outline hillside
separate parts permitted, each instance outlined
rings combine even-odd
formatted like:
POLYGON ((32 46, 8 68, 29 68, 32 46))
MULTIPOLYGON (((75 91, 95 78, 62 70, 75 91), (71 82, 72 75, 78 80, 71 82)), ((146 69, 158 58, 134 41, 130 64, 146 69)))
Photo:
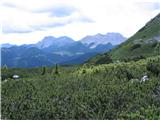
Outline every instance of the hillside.
POLYGON ((9 67, 32 67, 43 66, 47 66, 54 65, 54 64, 59 62, 63 60, 65 57, 67 61, 68 59, 64 56, 57 55, 55 54, 47 53, 37 48, 33 47, 27 48, 29 47, 23 46, 19 46, 21 47, 13 46, 15 47, 6 48, 2 48, 1 51, 1 56, 2 58, 1 63, 2 67, 3 65, 7 65, 9 67))
MULTIPOLYGON (((160 55, 160 15, 159 13, 156 17, 151 20, 142 28, 125 42, 121 44, 110 52, 103 54, 103 58, 106 54, 107 56, 109 55, 113 60, 114 61, 124 61, 137 60, 139 59, 148 57, 153 56, 160 55)), ((96 58, 93 58, 89 61, 92 62, 92 59, 95 61, 97 61, 102 58, 98 56, 94 57, 96 58)), ((108 62, 104 60, 104 62, 102 63, 108 62)))

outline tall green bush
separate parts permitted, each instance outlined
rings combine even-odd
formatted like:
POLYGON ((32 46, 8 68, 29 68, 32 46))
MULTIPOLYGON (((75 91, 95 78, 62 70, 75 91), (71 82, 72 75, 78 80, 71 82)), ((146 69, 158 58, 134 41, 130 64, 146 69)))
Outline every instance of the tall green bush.
POLYGON ((55 71, 54 72, 55 74, 59 74, 59 68, 57 64, 55 66, 55 71))
POLYGON ((46 67, 44 67, 43 66, 41 75, 45 75, 46 73, 46 67))

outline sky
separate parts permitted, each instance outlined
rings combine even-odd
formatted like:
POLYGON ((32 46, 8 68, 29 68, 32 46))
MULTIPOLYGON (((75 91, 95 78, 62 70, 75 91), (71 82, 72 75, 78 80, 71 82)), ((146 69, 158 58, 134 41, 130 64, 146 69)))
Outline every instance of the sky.
POLYGON ((2 16, 0 19, 0 26, 1 30, 0 35, 1 44, 3 43, 18 44, 16 45, 36 43, 41 40, 46 36, 53 36, 55 37, 66 36, 70 37, 75 40, 79 40, 87 35, 94 35, 98 33, 105 34, 108 32, 117 32, 121 33, 124 37, 130 37, 142 27, 151 19, 157 15, 160 11, 160 0, 0 0, 0 16, 2 16))

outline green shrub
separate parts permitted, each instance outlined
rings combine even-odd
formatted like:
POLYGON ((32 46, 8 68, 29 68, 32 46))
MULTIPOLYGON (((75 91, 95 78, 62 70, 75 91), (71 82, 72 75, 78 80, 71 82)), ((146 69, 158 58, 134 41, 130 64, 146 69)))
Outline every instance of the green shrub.
POLYGON ((57 63, 55 66, 55 72, 53 73, 58 74, 59 74, 59 71, 57 63))
POLYGON ((134 50, 141 47, 141 44, 135 44, 129 49, 134 50))
POLYGON ((43 66, 41 75, 45 75, 46 73, 46 67, 44 67, 43 66))
POLYGON ((40 75, 42 68, 20 69, 8 69, 2 71, 2 75, 9 73, 17 73, 20 75, 24 74, 24 78, 20 78, 18 81, 12 80, 5 82, 2 81, 1 99, 2 119, 28 120, 33 119, 40 120, 65 119, 109 119, 113 120, 122 119, 159 119, 160 114, 159 89, 160 82, 158 77, 147 68, 148 64, 154 64, 159 65, 159 57, 154 58, 145 59, 135 62, 122 62, 116 63, 106 64, 95 66, 69 66, 61 67, 63 74, 56 77, 52 74, 54 67, 47 67, 47 71, 45 72, 45 76, 40 75), (140 78, 144 73, 148 73, 149 80, 144 82, 139 82, 140 78), (132 82, 133 78, 138 82, 132 82))
POLYGON ((160 73, 160 60, 156 61, 152 61, 148 62, 147 66, 147 70, 158 76, 160 73))

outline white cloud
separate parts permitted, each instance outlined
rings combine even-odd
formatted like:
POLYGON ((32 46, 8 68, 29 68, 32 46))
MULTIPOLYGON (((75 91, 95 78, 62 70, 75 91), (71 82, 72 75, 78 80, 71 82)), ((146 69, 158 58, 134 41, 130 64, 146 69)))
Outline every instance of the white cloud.
POLYGON ((6 42, 19 44, 26 43, 34 43, 40 40, 45 36, 51 35, 56 37, 65 35, 73 38, 78 40, 87 35, 91 35, 99 33, 103 33, 104 34, 108 32, 121 32, 124 36, 128 37, 132 35, 149 21, 153 17, 160 12, 160 4, 159 0, 123 0, 119 1, 115 0, 109 1, 111 0, 50 0, 29 0, 25 1, 21 0, 13 0, 15 1, 7 0, 2 0, 0 7, 0 15, 3 16, 0 21, 3 25, 3 32, 1 40, 2 43, 6 43, 6 42), (61 11, 62 7, 64 9, 61 11))

